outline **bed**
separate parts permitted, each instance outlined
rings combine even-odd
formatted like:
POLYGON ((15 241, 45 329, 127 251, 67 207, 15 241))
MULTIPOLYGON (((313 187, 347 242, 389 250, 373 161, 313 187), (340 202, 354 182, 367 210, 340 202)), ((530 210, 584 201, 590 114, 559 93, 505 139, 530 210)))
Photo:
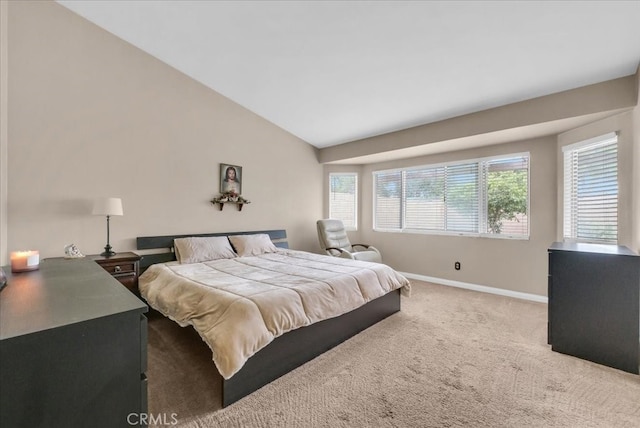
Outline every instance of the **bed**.
POLYGON ((410 292, 409 281, 386 265, 343 259, 288 249, 285 230, 262 231, 141 237, 137 238, 137 249, 147 251, 141 259, 140 293, 151 307, 183 326, 192 325, 211 349, 214 362, 222 377, 222 407, 227 406, 392 314, 400 310, 400 294, 410 292))

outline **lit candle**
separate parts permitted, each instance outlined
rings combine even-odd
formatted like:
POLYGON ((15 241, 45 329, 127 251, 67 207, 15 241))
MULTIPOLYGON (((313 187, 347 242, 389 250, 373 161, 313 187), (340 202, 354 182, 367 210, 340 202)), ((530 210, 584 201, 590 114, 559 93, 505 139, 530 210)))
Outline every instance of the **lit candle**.
POLYGON ((12 272, 22 272, 36 270, 39 268, 39 251, 18 251, 10 253, 11 268, 12 272))

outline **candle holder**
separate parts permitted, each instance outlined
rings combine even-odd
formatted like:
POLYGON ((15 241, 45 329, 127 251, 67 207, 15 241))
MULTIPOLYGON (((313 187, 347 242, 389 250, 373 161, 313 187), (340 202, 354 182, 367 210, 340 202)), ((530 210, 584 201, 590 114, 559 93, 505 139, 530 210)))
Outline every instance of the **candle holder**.
POLYGON ((39 251, 15 251, 10 254, 11 267, 11 271, 14 273, 33 271, 39 269, 39 251))

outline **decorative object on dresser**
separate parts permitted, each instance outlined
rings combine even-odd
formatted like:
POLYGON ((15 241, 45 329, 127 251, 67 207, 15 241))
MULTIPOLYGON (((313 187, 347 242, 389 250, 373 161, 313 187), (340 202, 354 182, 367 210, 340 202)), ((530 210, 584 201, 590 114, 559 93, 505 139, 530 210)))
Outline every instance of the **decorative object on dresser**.
POLYGON ((0 419, 0 427, 127 427, 129 415, 147 414, 147 320, 144 314, 149 309, 142 301, 129 293, 99 266, 88 258, 68 259, 60 257, 42 260, 38 271, 27 274, 8 274, 8 284, 2 291, 0 302, 0 419))
POLYGON ((639 375, 640 355, 640 257, 625 246, 557 242, 549 247, 548 308, 548 341, 553 350, 639 375))
POLYGON ((64 258, 80 258, 85 257, 75 244, 70 244, 66 246, 65 245, 64 250, 65 254, 64 258))
POLYGON ((139 272, 140 256, 132 252, 124 252, 113 256, 93 255, 88 257, 97 263, 105 270, 115 278, 128 289, 137 296, 139 296, 138 283, 139 272))
POLYGON ((33 271, 39 269, 39 252, 37 251, 27 250, 29 251, 15 251, 10 254, 11 267, 11 271, 15 273, 33 271))
POLYGON ((94 215, 101 215, 106 216, 107 224, 107 243, 105 247, 105 251, 100 255, 104 256, 112 256, 116 254, 110 245, 110 216, 122 216, 123 214, 122 200, 119 198, 102 198, 95 200, 92 213, 94 215))

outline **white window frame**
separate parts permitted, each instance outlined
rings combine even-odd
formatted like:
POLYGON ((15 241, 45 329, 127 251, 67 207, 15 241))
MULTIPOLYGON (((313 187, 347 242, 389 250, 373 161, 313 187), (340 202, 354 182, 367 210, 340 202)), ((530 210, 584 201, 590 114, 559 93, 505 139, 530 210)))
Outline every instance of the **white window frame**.
POLYGON ((338 219, 343 221, 345 228, 345 230, 356 231, 358 230, 358 200, 359 196, 358 187, 358 173, 354 172, 338 172, 334 173, 329 173, 329 217, 338 219), (339 218, 341 217, 335 215, 332 202, 333 198, 333 182, 332 178, 338 176, 354 177, 354 192, 353 211, 352 213, 354 221, 354 224, 349 224, 344 221, 344 218, 339 218))
POLYGON ((531 171, 531 159, 530 152, 516 153, 442 163, 384 170, 372 171, 373 195, 373 230, 380 232, 423 234, 480 237, 500 239, 530 240, 531 216, 531 185, 530 181, 531 171), (401 228, 384 228, 376 227, 377 221, 377 214, 376 210, 377 202, 377 174, 402 172, 401 184, 405 183, 404 174, 411 171, 443 167, 464 165, 473 163, 478 163, 478 230, 474 232, 467 232, 444 230, 414 229, 405 227, 405 189, 401 188, 400 216, 401 228), (486 193, 487 187, 483 172, 489 162, 517 157, 525 157, 527 161, 527 229, 525 234, 502 234, 487 232, 487 197, 486 193))
MULTIPOLYGON (((620 188, 619 175, 619 160, 618 156, 619 144, 617 131, 602 135, 562 147, 563 157, 563 171, 564 175, 563 186, 563 241, 568 242, 594 243, 605 244, 617 244, 619 237, 619 192, 620 188), (616 182, 615 205, 616 210, 615 231, 615 239, 601 239, 580 237, 578 232, 579 224, 578 216, 580 211, 578 207, 578 199, 577 190, 574 185, 579 180, 574 173, 577 153, 600 147, 606 145, 616 145, 616 151, 615 165, 616 169, 616 182)), ((609 208, 613 207, 612 203, 609 208)))

